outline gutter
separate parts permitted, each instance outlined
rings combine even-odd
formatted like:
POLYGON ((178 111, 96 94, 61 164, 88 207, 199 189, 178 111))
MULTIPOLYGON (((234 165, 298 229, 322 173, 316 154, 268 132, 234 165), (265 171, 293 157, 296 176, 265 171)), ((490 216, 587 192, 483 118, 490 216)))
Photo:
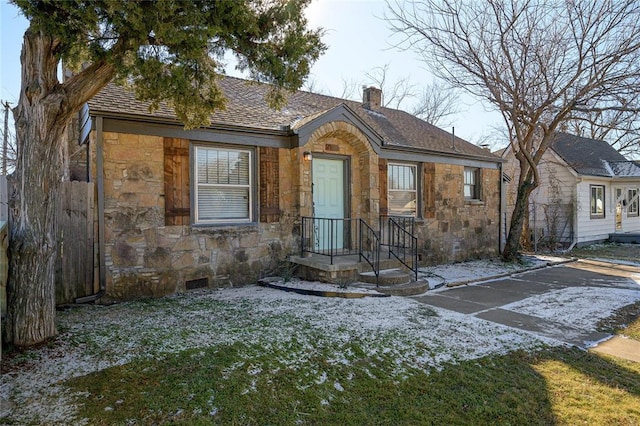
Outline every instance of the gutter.
POLYGON ((506 232, 503 232, 503 228, 506 224, 506 185, 504 184, 503 167, 503 163, 498 163, 499 174, 500 196, 499 214, 498 227, 499 227, 498 232, 499 239, 498 244, 499 252, 501 255, 506 244, 506 232))
POLYGON ((482 156, 471 154, 467 154, 459 152, 449 152, 439 151, 421 147, 416 147, 403 145, 389 144, 384 144, 384 149, 390 151, 407 152, 413 154, 419 154, 432 155, 441 157, 477 161, 488 163, 501 164, 507 161, 497 156, 482 156))
POLYGON ((92 295, 76 298, 75 303, 78 304, 93 302, 101 298, 106 293, 106 280, 105 259, 104 246, 105 242, 104 195, 104 163, 103 140, 103 117, 96 117, 96 168, 98 207, 98 223, 99 267, 99 291, 92 295))

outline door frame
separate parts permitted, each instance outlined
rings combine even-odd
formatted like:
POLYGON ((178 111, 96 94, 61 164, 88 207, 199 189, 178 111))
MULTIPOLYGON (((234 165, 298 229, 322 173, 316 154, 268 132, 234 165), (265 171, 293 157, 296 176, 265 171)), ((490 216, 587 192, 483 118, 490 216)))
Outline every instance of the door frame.
MULTIPOLYGON (((344 207, 343 218, 351 218, 351 175, 350 171, 351 167, 351 156, 324 154, 319 154, 313 153, 312 163, 316 159, 343 161, 343 189, 344 207)), ((313 173, 313 165, 311 165, 311 190, 312 212, 312 216, 315 217, 315 200, 314 196, 315 184, 313 173)))

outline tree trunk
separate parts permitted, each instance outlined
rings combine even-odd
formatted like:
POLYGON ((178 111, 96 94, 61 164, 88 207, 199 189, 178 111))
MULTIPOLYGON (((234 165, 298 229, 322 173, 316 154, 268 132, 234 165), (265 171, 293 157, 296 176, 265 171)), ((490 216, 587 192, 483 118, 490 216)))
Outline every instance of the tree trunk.
POLYGON ((65 94, 60 92, 57 77, 57 59, 54 54, 56 42, 49 37, 26 32, 21 56, 22 68, 22 90, 19 103, 14 111, 16 126, 17 158, 15 171, 10 179, 10 231, 9 250, 8 311, 6 338, 17 346, 27 346, 40 343, 56 335, 55 314, 56 214, 57 197, 64 171, 63 145, 67 125, 71 116, 65 102, 65 94))
POLYGON ((531 192, 535 189, 535 185, 525 183, 519 185, 514 208, 508 233, 502 255, 503 260, 507 262, 512 262, 516 260, 519 252, 522 232, 526 217, 528 213, 528 202, 531 192))
POLYGON ((55 266, 57 261, 56 252, 56 214, 60 185, 66 174, 66 130, 74 113, 112 79, 115 72, 114 66, 103 61, 96 62, 61 84, 56 76, 59 60, 60 41, 39 31, 29 28, 24 35, 21 57, 22 75, 20 100, 14 111, 17 151, 16 168, 9 181, 10 187, 9 208, 10 212, 9 273, 7 289, 8 303, 7 325, 3 328, 6 340, 17 346, 27 346, 40 343, 56 335, 55 316, 55 266))

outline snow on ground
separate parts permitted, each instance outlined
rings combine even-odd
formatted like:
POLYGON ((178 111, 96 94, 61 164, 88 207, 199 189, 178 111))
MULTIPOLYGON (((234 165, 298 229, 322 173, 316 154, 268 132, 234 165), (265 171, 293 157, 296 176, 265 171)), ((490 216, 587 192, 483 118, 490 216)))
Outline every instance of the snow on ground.
MULTIPOLYGON (((196 291, 165 298, 106 306, 85 306, 58 313, 59 336, 52 345, 29 351, 5 365, 9 367, 0 379, 0 419, 17 423, 82 424, 75 416, 76 410, 64 380, 126 363, 139 358, 158 358, 187 349, 239 343, 247 345, 247 359, 251 350, 288 349, 273 351, 283 358, 277 361, 292 367, 312 362, 320 347, 328 363, 347 364, 356 360, 348 345, 355 341, 369 357, 390 356, 398 361, 397 371, 389 373, 402 379, 410 369, 440 368, 446 363, 496 354, 503 354, 516 349, 533 350, 546 346, 563 345, 556 341, 466 315, 427 306, 412 299, 399 297, 327 298, 305 295, 257 286, 240 288, 196 291)), ((573 292, 560 292, 545 299, 524 301, 509 308, 568 322, 587 323, 588 317, 602 315, 593 302, 580 304, 581 314, 561 308, 562 303, 575 303, 579 299, 573 292), (555 307, 546 309, 548 303, 555 307)), ((422 272, 446 281, 479 279, 517 272, 519 268, 489 261, 479 261, 451 266, 425 268, 422 272)), ((594 289, 585 300, 600 298, 597 306, 603 309, 615 305, 611 299, 605 299, 594 289)), ((628 294, 605 289, 621 299, 615 303, 632 299, 628 294)), ((531 259, 529 267, 541 266, 550 259, 531 259)), ((322 287, 319 283, 312 283, 313 288, 322 287)))
POLYGON ((558 257, 539 255, 524 256, 521 263, 516 263, 506 264, 498 259, 480 260, 460 263, 440 265, 429 267, 419 268, 419 278, 429 281, 431 288, 438 287, 444 285, 458 283, 466 283, 474 281, 480 281, 487 278, 512 274, 520 271, 543 267, 552 264, 560 262, 567 261, 567 259, 558 257))
POLYGON ((594 331, 599 320, 611 316, 617 309, 640 301, 640 291, 629 289, 621 289, 605 287, 570 287, 553 291, 530 297, 501 307, 503 309, 564 323, 583 330, 594 331))

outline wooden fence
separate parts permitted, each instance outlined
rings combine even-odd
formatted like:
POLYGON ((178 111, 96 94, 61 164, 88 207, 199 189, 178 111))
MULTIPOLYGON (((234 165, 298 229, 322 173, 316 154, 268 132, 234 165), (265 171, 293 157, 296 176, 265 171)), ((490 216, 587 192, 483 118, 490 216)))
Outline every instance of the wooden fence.
POLYGON ((76 298, 92 295, 97 291, 94 287, 94 280, 97 270, 94 264, 95 192, 95 187, 93 183, 73 181, 74 182, 62 182, 57 216, 58 220, 58 267, 56 271, 56 305, 73 303, 76 298))

